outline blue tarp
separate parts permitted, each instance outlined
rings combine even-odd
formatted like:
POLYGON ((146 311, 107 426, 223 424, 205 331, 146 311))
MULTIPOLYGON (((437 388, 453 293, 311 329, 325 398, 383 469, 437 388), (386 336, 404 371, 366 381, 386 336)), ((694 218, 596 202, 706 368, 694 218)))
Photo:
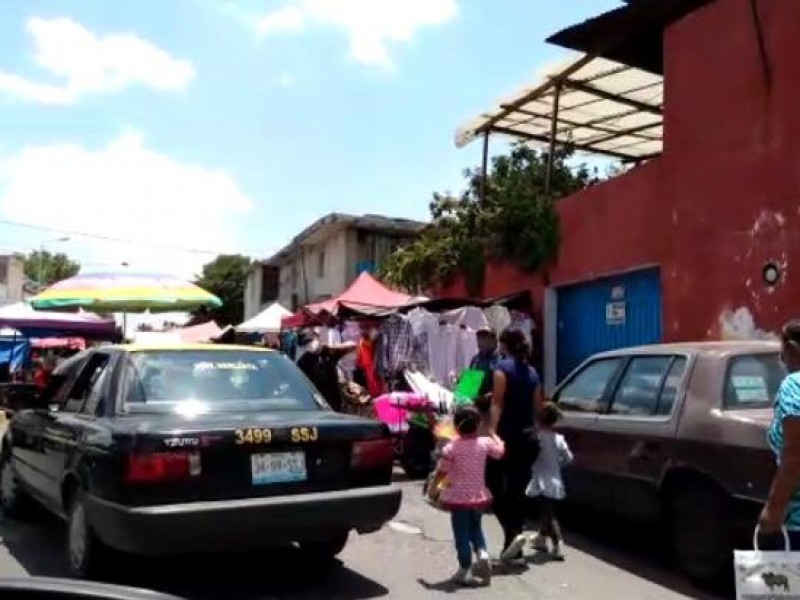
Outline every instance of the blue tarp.
POLYGON ((13 372, 25 367, 29 363, 31 351, 31 344, 29 340, 24 338, 0 337, 0 364, 5 363, 10 363, 10 370, 13 372))

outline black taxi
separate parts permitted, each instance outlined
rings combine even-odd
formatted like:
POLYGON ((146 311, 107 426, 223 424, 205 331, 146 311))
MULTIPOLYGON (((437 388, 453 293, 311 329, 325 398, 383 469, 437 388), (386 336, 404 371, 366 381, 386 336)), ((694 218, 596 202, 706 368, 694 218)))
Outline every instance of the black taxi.
POLYGON ((402 492, 391 483, 393 454, 388 430, 380 422, 334 413, 297 367, 281 353, 248 347, 211 345, 123 345, 101 347, 80 353, 57 367, 46 391, 13 416, 2 441, 0 468, 0 506, 7 515, 20 515, 31 499, 68 521, 66 551, 71 572, 85 578, 106 564, 115 551, 147 555, 245 550, 295 542, 313 558, 330 559, 344 548, 350 531, 375 532, 398 513, 402 492))

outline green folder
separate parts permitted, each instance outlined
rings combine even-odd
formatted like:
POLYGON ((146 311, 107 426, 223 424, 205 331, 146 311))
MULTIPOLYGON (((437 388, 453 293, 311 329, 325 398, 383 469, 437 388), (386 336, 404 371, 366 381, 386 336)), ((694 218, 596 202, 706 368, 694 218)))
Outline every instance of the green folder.
POLYGON ((461 373, 454 392, 454 400, 456 405, 460 406, 473 403, 475 399, 479 396, 486 376, 486 371, 475 369, 467 369, 461 373))

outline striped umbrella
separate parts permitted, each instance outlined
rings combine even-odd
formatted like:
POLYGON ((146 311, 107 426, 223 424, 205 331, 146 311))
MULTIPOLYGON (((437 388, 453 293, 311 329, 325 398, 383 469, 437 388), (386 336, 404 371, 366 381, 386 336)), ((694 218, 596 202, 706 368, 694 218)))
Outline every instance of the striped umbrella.
POLYGON ((34 297, 30 302, 34 309, 70 311, 85 309, 99 313, 152 311, 157 312, 188 311, 203 307, 216 308, 221 306, 222 302, 218 297, 187 281, 167 275, 123 273, 82 274, 57 282, 34 297))

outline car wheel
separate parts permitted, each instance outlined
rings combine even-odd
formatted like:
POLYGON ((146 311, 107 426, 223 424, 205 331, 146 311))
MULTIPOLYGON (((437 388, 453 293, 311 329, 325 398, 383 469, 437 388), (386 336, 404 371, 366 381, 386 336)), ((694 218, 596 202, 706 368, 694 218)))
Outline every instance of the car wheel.
POLYGON ((677 490, 669 496, 670 530, 673 550, 680 565, 686 574, 695 581, 709 583, 721 580, 727 575, 732 563, 733 539, 730 501, 721 491, 709 485, 694 484, 677 490))
POLYGON ((0 507, 4 514, 12 518, 19 518, 25 515, 26 510, 29 506, 29 499, 22 490, 13 467, 12 457, 10 452, 4 452, 0 461, 0 507))
POLYGON ((349 532, 344 532, 336 534, 325 540, 309 542, 301 542, 299 545, 303 554, 314 563, 319 564, 330 564, 336 556, 342 552, 348 541, 349 532))
POLYGON ((86 578, 98 575, 104 570, 108 562, 110 549, 106 548, 93 532, 88 520, 83 492, 79 489, 69 505, 67 531, 66 550, 69 568, 71 575, 82 578, 86 578))

